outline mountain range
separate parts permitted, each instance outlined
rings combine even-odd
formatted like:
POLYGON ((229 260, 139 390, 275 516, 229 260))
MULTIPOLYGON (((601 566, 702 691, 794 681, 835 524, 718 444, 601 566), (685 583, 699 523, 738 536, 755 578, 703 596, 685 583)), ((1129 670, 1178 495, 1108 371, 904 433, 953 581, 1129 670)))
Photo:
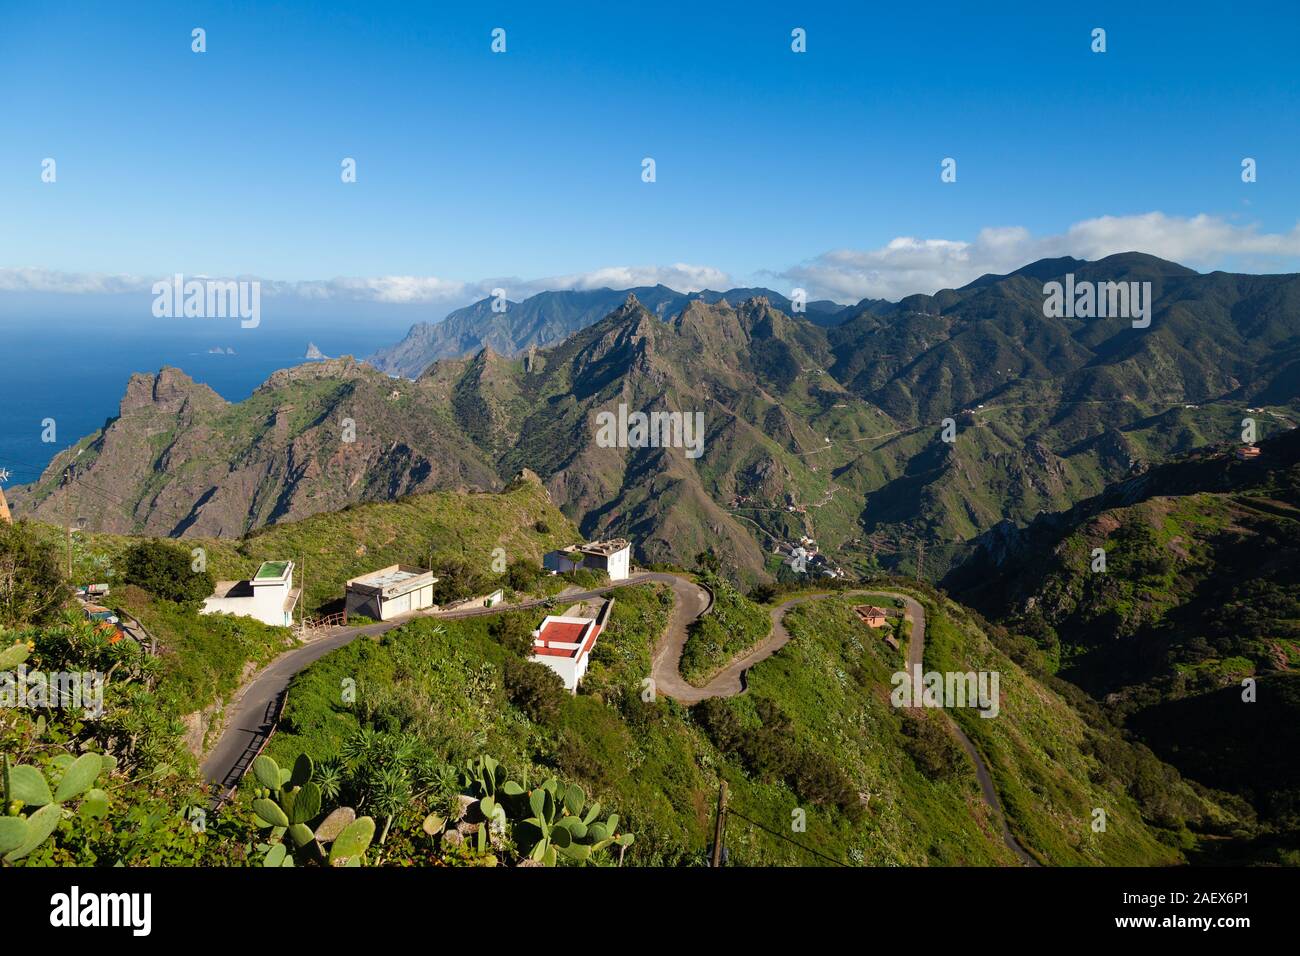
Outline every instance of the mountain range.
POLYGON ((777 569, 774 549, 809 536, 841 565, 898 569, 936 579, 966 559, 990 530, 1066 509, 1174 455, 1238 441, 1247 407, 1253 409, 1260 438, 1291 428, 1300 405, 1300 275, 1202 274, 1150 256, 1130 252, 1097 261, 1045 259, 1005 276, 986 276, 958 290, 790 315, 788 301, 769 295, 681 294, 659 287, 635 292, 545 293, 496 314, 483 302, 431 328, 423 344, 411 335, 373 365, 342 358, 277 372, 246 401, 231 405, 175 369, 132 378, 117 418, 55 459, 38 483, 13 490, 14 509, 56 522, 71 510, 101 530, 235 537, 261 526, 365 501, 442 488, 494 490, 526 467, 539 474, 556 502, 588 536, 618 533, 635 540, 639 560, 686 563, 708 548, 740 579, 764 579, 777 569), (1154 306, 1149 329, 1126 320, 1045 316, 1043 283, 1069 276, 1078 282, 1150 282, 1154 306), (704 416, 704 442, 698 459, 681 447, 604 447, 595 422, 625 408, 704 416), (502 344, 426 364, 420 350, 431 342, 457 352, 464 340, 442 329, 468 329, 502 344), (560 341, 517 355, 546 335, 560 341), (420 368, 413 381, 385 374, 420 368))
MULTIPOLYGON (((794 311, 787 297, 767 289, 732 289, 725 292, 704 291, 682 294, 663 285, 617 289, 544 291, 519 302, 487 298, 452 312, 438 323, 416 323, 401 341, 370 356, 366 361, 391 374, 414 378, 438 359, 463 357, 487 348, 510 358, 530 349, 550 346, 609 315, 629 294, 662 319, 680 312, 691 300, 713 304, 723 300, 735 303, 762 295, 787 314, 794 311)), ((832 325, 844 318, 854 308, 826 300, 805 303, 805 318, 819 325, 832 325)))

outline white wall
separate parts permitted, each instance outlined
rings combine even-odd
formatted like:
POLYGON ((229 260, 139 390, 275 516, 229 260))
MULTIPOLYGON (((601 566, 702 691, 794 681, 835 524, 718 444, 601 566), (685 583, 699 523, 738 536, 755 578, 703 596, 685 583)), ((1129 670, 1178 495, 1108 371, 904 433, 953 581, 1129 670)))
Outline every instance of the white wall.
POLYGON ((582 658, 582 665, 580 669, 573 658, 558 657, 545 655, 533 655, 532 660, 547 666, 558 674, 564 683, 565 688, 571 692, 575 692, 579 681, 585 672, 587 657, 582 658))
POLYGON ((610 556, 607 563, 607 571, 611 581, 626 579, 629 575, 630 567, 630 549, 625 549, 610 556))

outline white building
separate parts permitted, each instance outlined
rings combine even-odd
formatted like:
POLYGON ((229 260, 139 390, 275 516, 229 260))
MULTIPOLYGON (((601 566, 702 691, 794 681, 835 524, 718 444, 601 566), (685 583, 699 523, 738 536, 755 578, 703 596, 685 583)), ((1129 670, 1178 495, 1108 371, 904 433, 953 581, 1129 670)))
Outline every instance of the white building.
POLYGON ((612 597, 604 604, 595 618, 547 615, 537 630, 533 632, 534 648, 531 659, 548 667, 558 674, 570 692, 575 692, 588 667, 590 653, 599 635, 606 625, 613 603, 612 597))
POLYGON ((602 570, 607 573, 611 581, 627 579, 630 569, 630 544, 626 539, 617 538, 604 541, 591 542, 583 545, 573 545, 557 551, 549 552, 543 559, 544 568, 559 573, 575 570, 579 568, 602 570))
POLYGON ((291 626, 295 608, 302 590, 293 588, 294 563, 290 561, 266 561, 249 581, 218 581, 214 594, 205 599, 200 614, 224 613, 254 618, 272 626, 291 626))
POLYGON ((438 580, 431 571, 395 564, 345 582, 345 615, 360 614, 375 620, 387 620, 426 608, 436 608, 433 599, 433 586, 438 580))

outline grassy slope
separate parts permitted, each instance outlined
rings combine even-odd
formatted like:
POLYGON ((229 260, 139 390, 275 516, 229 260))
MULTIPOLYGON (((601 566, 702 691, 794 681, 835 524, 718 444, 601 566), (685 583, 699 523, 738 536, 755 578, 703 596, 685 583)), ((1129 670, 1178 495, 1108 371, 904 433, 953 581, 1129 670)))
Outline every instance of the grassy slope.
POLYGON ((680 663, 681 674, 692 684, 703 686, 736 657, 748 651, 771 632, 768 610, 753 603, 732 584, 711 576, 706 582, 714 592, 715 599, 711 611, 691 625, 680 663))
MULTIPOLYGON (((841 767, 855 788, 872 795, 865 813, 858 817, 800 797, 787 781, 765 782, 715 746, 687 710, 663 698, 651 706, 639 702, 640 680, 648 673, 651 646, 666 622, 672 601, 662 588, 642 587, 620 590, 609 631, 601 638, 582 694, 566 698, 556 719, 537 724, 508 702, 500 680, 506 653, 492 638, 486 620, 411 623, 377 641, 361 640, 328 656, 296 678, 272 753, 286 759, 302 749, 318 758, 334 754, 349 734, 364 725, 416 733, 440 748, 454 765, 484 750, 501 758, 513 774, 558 771, 623 815, 638 838, 629 860, 638 864, 701 862, 707 845, 719 774, 729 781, 734 811, 727 839, 734 864, 824 864, 810 849, 847 863, 919 865, 1013 864, 967 762, 946 779, 930 779, 910 756, 902 728, 908 718, 888 704, 889 678, 903 660, 852 618, 853 598, 839 597, 798 607, 786 619, 795 639, 780 653, 751 670, 749 693, 723 703, 747 726, 755 727, 764 700, 789 717, 793 748, 824 755, 841 767), (346 677, 357 681, 358 702, 345 706, 339 690, 346 677), (806 811, 806 832, 791 832, 792 812, 806 811), (803 847, 774 837, 748 821, 790 836, 803 847)), ((1158 863, 1178 861, 1178 852, 1162 845, 1112 785, 1086 784, 1089 758, 1079 751, 1084 724, 1063 701, 999 657, 1005 689, 1024 704, 1007 703, 996 733, 978 738, 992 756, 1017 828, 1049 863, 1158 863), (1115 808, 1110 842, 1076 848, 1097 802, 1115 808), (1017 793, 1016 774, 1034 781, 1024 793, 1017 793), (1045 735, 1040 746, 1026 742, 1035 734, 1045 735)), ((983 638, 949 623, 947 606, 937 616, 939 653, 975 652, 983 638)), ((400 827, 417 827, 423 807, 412 807, 400 827)))
MULTIPOLYGON (((663 702, 645 712, 643 724, 624 720, 619 710, 608 704, 628 691, 639 705, 640 679, 648 673, 650 647, 667 620, 672 597, 664 588, 642 587, 620 590, 609 627, 596 648, 584 695, 565 698, 559 718, 548 724, 535 723, 506 702, 500 679, 506 653, 490 636, 485 618, 442 623, 422 619, 376 640, 360 640, 322 659, 292 682, 282 726, 269 747, 273 756, 288 758, 301 751, 322 759, 335 753, 349 734, 364 725, 415 733, 440 746, 454 766, 484 751, 495 755, 518 777, 531 768, 534 778, 558 768, 628 820, 628 827, 637 833, 635 863, 679 863, 703 845, 707 828, 708 745, 679 709, 663 702), (350 706, 341 702, 340 682, 349 677, 357 681, 357 704, 350 706)), ((418 826, 421 814, 417 809, 399 825, 418 826)))
MULTIPOLYGON (((308 613, 342 598, 345 579, 393 563, 426 564, 430 555, 478 563, 484 576, 493 578, 493 549, 503 547, 507 561, 523 558, 539 561, 544 551, 579 539, 576 530, 551 503, 539 485, 523 482, 498 495, 445 492, 414 496, 390 503, 367 504, 266 529, 240 541, 186 539, 180 546, 206 549, 209 568, 218 579, 241 579, 252 574, 262 560, 287 558, 306 563, 308 613), (548 531, 536 531, 540 520, 548 531)), ((267 627, 249 619, 202 618, 164 602, 156 602, 137 589, 123 589, 115 574, 123 554, 139 537, 103 534, 74 535, 74 578, 78 581, 106 581, 115 586, 108 603, 134 612, 159 641, 165 668, 162 685, 173 692, 181 714, 200 709, 236 688, 247 665, 267 663, 292 640, 288 629, 267 627)), ((62 533, 45 525, 43 535, 62 549, 62 533)), ((294 583, 302 584, 301 570, 294 583)))
POLYGON ((1257 846, 1270 860, 1274 838, 1293 861, 1300 824, 1300 772, 1275 758, 1294 745, 1300 682, 1300 602, 1295 585, 1299 521, 1297 469, 1293 466, 1257 488, 1223 494, 1206 492, 1155 498, 1127 507, 1107 510, 1063 538, 1055 550, 1031 612, 1008 623, 1036 636, 1046 663, 1085 688, 1161 756, 1201 784, 1237 794, 1255 807, 1263 826, 1257 846), (1090 573, 1091 552, 1101 546, 1107 553, 1107 573, 1090 573), (1258 704, 1242 703, 1242 680, 1248 677, 1258 682, 1258 704))
POLYGON ((1093 732, 1064 698, 1031 677, 992 644, 971 620, 960 617, 954 605, 947 604, 942 612, 929 614, 925 665, 927 670, 998 671, 1002 704, 997 718, 982 718, 973 710, 953 710, 953 715, 980 750, 992 773, 1014 834, 1044 862, 1065 865, 1137 865, 1170 864, 1182 861, 1178 849, 1161 842, 1159 833, 1142 819, 1141 811, 1120 780, 1107 774, 1100 760, 1091 754, 1088 739, 1093 732), (1106 813, 1106 832, 1092 830, 1093 811, 1100 806, 1106 813))
POLYGON ((200 542, 210 549, 211 568, 220 577, 239 577, 252 573, 262 560, 289 558, 305 562, 306 605, 310 612, 342 598, 344 582, 351 577, 397 562, 426 567, 430 558, 463 560, 487 576, 493 574, 494 549, 503 548, 506 562, 526 558, 539 564, 544 552, 579 540, 578 532, 547 497, 540 485, 521 483, 500 494, 470 494, 443 492, 414 496, 390 503, 365 504, 287 524, 270 526, 246 538, 235 548, 218 541, 200 542), (539 520, 547 530, 537 531, 539 520))

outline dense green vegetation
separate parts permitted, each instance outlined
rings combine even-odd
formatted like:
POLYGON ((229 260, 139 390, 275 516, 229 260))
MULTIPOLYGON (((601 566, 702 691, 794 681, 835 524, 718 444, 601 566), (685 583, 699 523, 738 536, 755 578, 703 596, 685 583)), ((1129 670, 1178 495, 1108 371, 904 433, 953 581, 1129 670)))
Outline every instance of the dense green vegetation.
POLYGON ((28 622, 40 623, 51 619, 69 597, 69 589, 51 548, 42 541, 38 528, 26 520, 11 524, 0 522, 0 627, 9 627, 28 622))
POLYGON ((714 600, 709 612, 693 623, 681 658, 680 671, 689 682, 702 686, 734 659, 748 651, 769 635, 771 623, 768 611, 748 599, 736 586, 712 571, 700 575, 700 583, 712 590, 714 600))
POLYGON ((1176 770, 1162 763, 1147 748, 1126 742, 1117 727, 1109 723, 1078 689, 1063 681, 1039 682, 988 638, 984 623, 948 604, 953 611, 933 617, 927 631, 925 668, 943 671, 997 671, 1000 676, 1001 711, 995 719, 982 718, 974 709, 949 711, 981 751, 993 775, 1014 834, 1045 861, 1067 864, 1145 865, 1177 862, 1203 838, 1213 838, 1230 832, 1241 824, 1226 798, 1206 794, 1182 780, 1176 770), (1094 830, 1094 811, 1104 811, 1106 830, 1094 830))
POLYGON ((213 593, 215 579, 202 563, 193 558, 189 550, 154 539, 138 541, 127 549, 122 558, 122 579, 124 583, 137 586, 162 599, 181 604, 196 604, 213 593))
POLYGON ((249 674, 298 642, 289 628, 270 626, 251 618, 224 614, 199 616, 194 609, 154 596, 140 588, 130 585, 109 596, 111 605, 134 615, 159 642, 158 658, 161 669, 160 692, 179 714, 188 714, 229 697, 249 674))
MULTIPOLYGON (((566 586, 604 583, 604 575, 586 570, 563 576, 542 575, 538 563, 545 550, 577 540, 577 533, 535 482, 524 480, 499 495, 440 493, 360 506, 269 528, 244 540, 198 540, 182 545, 128 536, 76 533, 73 537, 73 566, 76 583, 105 582, 114 588, 103 603, 134 616, 158 642, 162 673, 160 691, 178 715, 190 715, 223 702, 249 675, 295 642, 292 631, 229 615, 197 616, 197 599, 211 594, 214 578, 239 579, 253 575, 262 561, 289 559, 299 562, 294 585, 305 585, 309 612, 340 610, 346 579, 394 563, 428 566, 431 558, 440 577, 438 599, 446 603, 502 587, 513 595, 531 592, 553 595, 566 586), (202 548, 202 563, 192 556, 191 548, 202 548)), ((50 565, 41 574, 53 575, 55 596, 64 583, 51 550, 62 543, 62 531, 46 525, 29 525, 50 565)), ((191 743, 200 743, 208 721, 204 719, 191 743)))
MULTIPOLYGON (((531 689, 525 698, 511 685, 524 665, 507 636, 512 626, 487 620, 419 621, 327 656, 297 678, 271 752, 286 759, 300 751, 324 760, 360 733, 396 734, 451 767, 486 750, 531 780, 556 774, 618 810, 637 837, 627 859, 634 864, 700 863, 706 850, 718 778, 729 781, 733 809, 761 826, 733 817, 728 842, 732 862, 756 864, 894 863, 899 864, 1014 863, 979 795, 971 764, 937 713, 900 711, 890 706, 888 688, 902 658, 851 614, 859 596, 832 597, 798 606, 786 618, 794 639, 782 652, 751 670, 747 695, 684 708, 670 700, 641 698, 651 649, 670 611, 670 591, 655 586, 620 589, 608 630, 597 644, 590 672, 577 696, 531 689), (803 830, 791 830, 796 811, 802 811, 803 830), (762 828, 788 833, 794 843, 773 836, 762 828), (341 692, 355 680, 355 700, 341 692)), ((1045 816, 1022 834, 1039 838, 1044 862, 1146 864, 1182 860, 1180 847, 1167 845, 1114 777, 1089 783, 1101 760, 1089 751, 1083 722, 1060 695, 1040 687, 1008 660, 997 660, 1012 677, 1027 715, 1000 718, 1016 736, 1042 732, 1045 743, 1033 753, 995 748, 1008 787, 1017 772, 1032 775, 1031 798, 1017 809, 1045 816), (1091 808, 1099 804, 1117 809, 1110 842, 1088 842, 1091 808)), ((390 840, 416 839, 433 803, 418 801, 395 814, 390 840)), ((951 605, 937 603, 933 612, 941 627, 976 638, 951 605)), ((1117 736, 1105 735, 1106 744, 1125 756, 1133 751, 1117 736)))
MULTIPOLYGON (((345 580, 396 563, 451 571, 458 586, 453 598, 474 587, 506 587, 520 591, 537 586, 538 567, 545 552, 582 540, 577 530, 551 502, 545 490, 536 480, 521 479, 498 494, 439 492, 410 496, 393 501, 362 504, 260 529, 243 538, 197 538, 159 546, 183 551, 189 571, 191 549, 202 548, 204 567, 218 580, 239 580, 251 576, 263 561, 292 560, 296 562, 295 585, 304 587, 304 606, 309 614, 341 610, 345 580)), ((73 575, 78 584, 95 581, 122 583, 126 557, 133 547, 152 538, 94 532, 73 532, 73 575)), ((63 529, 51 525, 35 525, 44 542, 62 545, 63 529)))
MULTIPOLYGON (((687 707, 653 694, 650 654, 673 609, 670 589, 657 585, 621 588, 578 695, 567 694, 551 671, 527 660, 538 610, 454 620, 424 618, 334 651, 296 677, 267 756, 278 768, 246 777, 237 800, 207 825, 191 826, 203 798, 192 753, 195 725, 181 720, 217 703, 294 639, 288 630, 228 616, 199 617, 173 546, 141 546, 133 539, 77 535, 73 573, 115 585, 109 601, 134 615, 160 642, 158 657, 109 629, 31 607, 17 627, 0 632, 0 649, 34 667, 107 673, 104 715, 0 709, 0 748, 38 801, 11 802, 0 825, 0 847, 22 833, 16 865, 169 863, 285 865, 353 861, 401 866, 587 862, 677 866, 705 861, 719 781, 730 789, 729 860, 736 864, 1014 865, 953 726, 961 725, 990 766, 1012 832, 1046 864, 1144 865, 1241 858, 1295 862, 1288 835, 1296 812, 1292 776, 1262 784, 1249 765, 1271 741, 1252 721, 1285 722, 1295 703, 1288 628, 1300 617, 1287 578, 1290 485, 1274 483, 1251 501, 1153 500, 1091 531, 1108 535, 1111 580, 1077 582, 1044 566, 1060 590, 1014 627, 993 626, 929 589, 880 578, 880 589, 914 592, 928 608, 927 668, 1000 674, 1000 714, 987 720, 972 710, 907 710, 891 706, 889 684, 905 658, 851 613, 855 603, 891 604, 884 595, 763 587, 747 598, 706 563, 699 575, 715 589, 714 634, 692 634, 687 648, 714 645, 714 669, 767 634, 772 603, 818 594, 787 612, 791 643, 749 671, 746 694, 687 707), (1215 600, 1234 611, 1220 626, 1158 645, 1172 657, 1138 657, 1148 667, 1115 704, 1101 705, 1050 672, 1062 664, 1083 674, 1097 652, 1078 637, 1102 626, 1129 642, 1196 619, 1188 612, 1213 581, 1215 600), (1259 711, 1231 707, 1241 675, 1259 677, 1259 711), (1223 556, 1258 573, 1240 582, 1197 570, 1223 556), (132 574, 154 592, 117 575, 130 553, 150 555, 132 574), (73 763, 84 753, 103 757, 71 777, 73 763), (42 803, 37 778, 66 797, 42 803), (1127 740, 1123 727, 1139 730, 1154 750, 1127 740), (1173 730, 1198 727, 1195 749, 1173 730), (1224 750, 1244 738, 1260 746, 1224 750)), ((544 593, 603 580, 594 572, 542 577, 527 551, 480 572, 464 551, 445 545, 434 554, 459 591, 493 585, 544 593)), ((251 570, 276 551, 253 552, 253 543, 272 533, 301 541, 320 533, 311 519, 238 542, 212 542, 207 564, 251 570)), ((57 570, 54 530, 24 526, 13 566, 57 570)), ((382 550, 401 534, 358 522, 343 551, 320 554, 316 565, 349 575, 362 535, 382 550)), ((527 512, 500 534, 529 543, 571 525, 527 512)), ((381 520, 421 524, 407 501, 374 507, 381 520)), ((1062 562, 1090 553, 1087 538, 1060 551, 1062 562)))
MULTIPOLYGON (((1300 658, 1300 460, 1300 434, 1293 432, 1263 444, 1264 456, 1247 464, 1221 456, 1205 456, 1163 466, 1145 480, 1146 499, 1110 507, 1110 497, 1034 535, 1001 574, 1015 582, 1002 603, 984 599, 989 611, 1002 617, 1008 630, 1030 638, 1018 650, 1026 665, 1063 676, 1105 704, 1084 700, 1076 705, 1129 730, 1185 776, 1205 786, 1232 793, 1250 807, 1238 816, 1259 816, 1254 825, 1237 827, 1214 847, 1219 858, 1294 862, 1300 858, 1300 773, 1276 756, 1300 744, 1294 670, 1300 658)), ((1197 818, 1194 812, 1177 807, 1157 810, 1159 816, 1197 818)))
POLYGON ((73 611, 54 623, 0 631, 0 665, 7 693, 18 692, 12 670, 19 661, 27 667, 26 693, 31 694, 46 674, 102 674, 102 706, 88 698, 94 683, 79 682, 80 700, 64 700, 62 707, 0 707, 0 753, 10 772, 0 816, 0 855, 8 864, 29 866, 194 865, 230 865, 245 857, 244 828, 237 813, 208 824, 198 812, 205 800, 193 760, 184 749, 179 722, 158 688, 161 667, 130 639, 114 639, 73 611), (6 843, 20 829, 26 832, 23 845, 6 843))
MULTIPOLYGON (((672 598, 667 589, 641 587, 620 589, 608 627, 597 645, 582 695, 559 693, 530 717, 531 701, 512 702, 506 672, 537 668, 496 641, 492 618, 413 622, 373 640, 359 640, 322 659, 293 681, 279 732, 272 740, 269 753, 284 760, 300 752, 324 762, 358 734, 369 732, 412 738, 419 751, 455 768, 487 751, 516 775, 540 781, 553 774, 581 786, 597 800, 617 808, 637 836, 632 863, 680 863, 703 836, 704 820, 682 819, 677 810, 701 785, 691 752, 697 735, 679 716, 663 739, 651 732, 668 711, 681 710, 663 700, 650 706, 641 700, 641 679, 649 673, 649 649, 666 621, 672 598), (344 700, 345 681, 355 681, 355 702, 344 700)), ((437 806, 417 802, 399 813, 393 823, 394 834, 419 833, 424 816, 437 806)))

